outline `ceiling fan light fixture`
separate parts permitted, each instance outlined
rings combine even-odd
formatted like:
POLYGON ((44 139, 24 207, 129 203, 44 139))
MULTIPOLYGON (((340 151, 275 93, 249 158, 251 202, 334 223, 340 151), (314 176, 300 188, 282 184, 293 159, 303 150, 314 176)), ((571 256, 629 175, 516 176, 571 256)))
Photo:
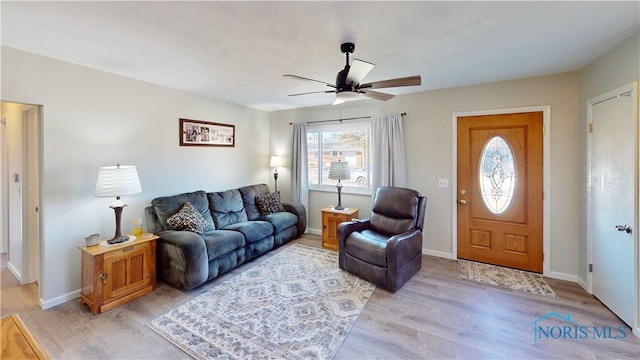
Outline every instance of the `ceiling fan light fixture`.
POLYGON ((348 101, 354 100, 358 98, 359 93, 353 91, 347 90, 345 91, 338 91, 336 94, 336 101, 339 100, 343 102, 348 101))
POLYGON ((384 80, 361 84, 362 79, 372 70, 375 65, 366 61, 355 59, 350 63, 349 56, 355 49, 354 43, 343 43, 341 46, 342 53, 345 54, 346 62, 344 69, 340 70, 337 75, 335 85, 322 81, 289 74, 282 76, 290 78, 321 83, 334 89, 333 90, 319 91, 291 94, 288 96, 293 96, 322 93, 336 93, 333 106, 364 97, 377 100, 388 101, 396 95, 368 90, 371 89, 409 86, 414 86, 421 85, 421 79, 420 75, 384 80))

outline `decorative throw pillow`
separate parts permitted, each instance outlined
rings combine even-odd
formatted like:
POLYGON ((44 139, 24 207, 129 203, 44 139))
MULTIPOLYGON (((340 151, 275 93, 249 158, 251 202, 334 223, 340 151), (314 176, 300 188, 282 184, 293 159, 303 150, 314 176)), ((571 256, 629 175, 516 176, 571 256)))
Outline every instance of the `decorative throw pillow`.
POLYGON ((173 230, 184 230, 194 232, 200 234, 206 230, 208 226, 208 224, 202 216, 193 206, 190 202, 186 202, 181 209, 175 214, 167 218, 166 222, 173 230))
POLYGON ((265 215, 273 213, 282 212, 286 211, 283 205, 281 204, 280 199, 279 192, 275 192, 268 194, 262 195, 258 195, 255 197, 255 201, 261 214, 261 215, 265 215))

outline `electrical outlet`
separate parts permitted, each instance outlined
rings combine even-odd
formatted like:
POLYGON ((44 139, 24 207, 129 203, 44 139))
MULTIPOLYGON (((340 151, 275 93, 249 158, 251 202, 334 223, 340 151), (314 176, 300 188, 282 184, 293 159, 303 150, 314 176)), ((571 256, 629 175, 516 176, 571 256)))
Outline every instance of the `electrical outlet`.
POLYGON ((438 187, 443 188, 448 188, 448 179, 438 179, 438 187))

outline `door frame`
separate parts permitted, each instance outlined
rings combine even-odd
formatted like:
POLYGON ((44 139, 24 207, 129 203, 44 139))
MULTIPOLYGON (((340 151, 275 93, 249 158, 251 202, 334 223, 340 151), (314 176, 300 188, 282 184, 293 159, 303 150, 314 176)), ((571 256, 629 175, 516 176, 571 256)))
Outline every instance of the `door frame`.
POLYGON ((508 113, 534 112, 543 112, 543 226, 543 275, 547 276, 572 281, 576 280, 572 278, 568 278, 565 274, 555 273, 551 276, 550 263, 551 263, 550 228, 551 200, 549 195, 551 187, 550 156, 550 105, 537 106, 486 110, 475 111, 455 112, 452 115, 452 179, 451 204, 453 204, 451 213, 452 221, 452 236, 451 240, 452 258, 457 260, 457 237, 458 239, 457 226, 458 219, 457 212, 457 187, 457 148, 458 144, 457 133, 457 123, 459 117, 510 114, 508 113))
POLYGON ((41 210, 43 202, 42 193, 43 150, 42 135, 43 107, 39 105, 24 104, 22 109, 23 127, 22 158, 22 175, 23 179, 22 188, 22 248, 23 252, 22 257, 22 280, 24 284, 41 281, 41 255, 42 238, 42 214, 41 210), (30 199, 35 199, 38 205, 36 227, 32 222, 30 203, 30 199), (36 174, 32 173, 29 169, 30 162, 35 162, 36 174), (36 153, 31 153, 27 147, 35 146, 36 153), (35 118, 30 118, 28 113, 35 110, 35 118))
POLYGON ((587 262, 586 289, 589 294, 593 294, 593 281, 592 272, 589 272, 588 266, 593 263, 593 236, 590 225, 592 216, 592 203, 588 177, 591 175, 592 134, 589 130, 593 115, 593 106, 600 102, 614 98, 625 92, 631 91, 633 99, 638 99, 633 104, 634 130, 633 161, 634 167, 633 171, 634 177, 633 181, 634 217, 633 229, 634 253, 634 272, 635 276, 634 283, 634 311, 632 332, 635 336, 640 338, 640 248, 638 231, 640 231, 640 181, 638 173, 640 166, 640 152, 639 148, 640 136, 639 112, 640 102, 638 98, 638 80, 627 84, 594 97, 587 100, 587 116, 586 139, 587 143, 586 166, 586 188, 584 189, 586 196, 586 217, 585 228, 587 247, 587 262))

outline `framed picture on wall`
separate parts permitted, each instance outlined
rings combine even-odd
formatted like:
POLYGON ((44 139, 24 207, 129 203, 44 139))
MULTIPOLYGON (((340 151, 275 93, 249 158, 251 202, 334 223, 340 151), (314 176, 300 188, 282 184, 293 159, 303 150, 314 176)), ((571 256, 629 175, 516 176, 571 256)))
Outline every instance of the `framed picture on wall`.
POLYGON ((235 125, 234 125, 179 118, 179 124, 180 146, 218 146, 235 147, 235 125))

